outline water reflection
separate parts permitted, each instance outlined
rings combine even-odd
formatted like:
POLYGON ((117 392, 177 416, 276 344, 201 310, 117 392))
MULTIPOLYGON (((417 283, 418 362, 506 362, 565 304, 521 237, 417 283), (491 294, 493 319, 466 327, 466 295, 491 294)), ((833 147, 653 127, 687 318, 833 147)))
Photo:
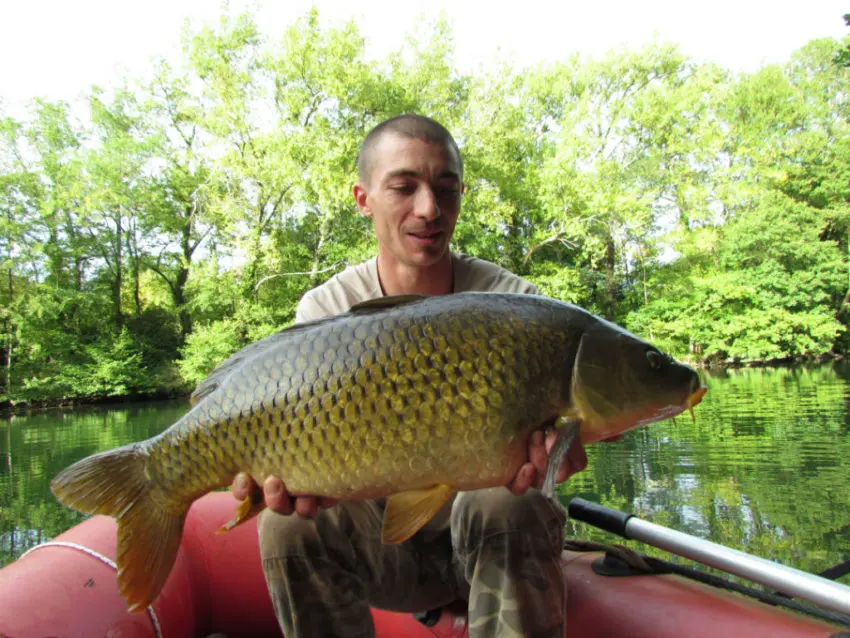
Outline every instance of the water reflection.
MULTIPOLYGON (((661 423, 628 435, 622 444, 593 446, 588 451, 590 467, 563 487, 563 499, 580 496, 633 512, 649 520, 810 571, 820 571, 847 558, 850 553, 850 376, 846 362, 790 369, 757 369, 727 370, 703 375, 709 391, 697 411, 696 424, 685 418, 661 423)), ((623 540, 579 523, 569 523, 568 534, 608 542, 623 540)), ((665 558, 665 553, 649 551, 665 558)))
POLYGON ((48 410, 27 416, 14 416, 0 421, 0 457, 5 459, 0 465, 0 565, 8 563, 32 546, 52 537, 82 520, 85 516, 58 505, 49 490, 49 480, 60 470, 86 455, 149 437, 168 427, 189 408, 183 401, 115 407, 82 408, 73 410, 48 410))
MULTIPOLYGON (((728 370, 703 374, 710 391, 696 410, 696 423, 685 416, 630 433, 619 443, 589 446, 589 467, 560 488, 563 500, 579 496, 637 514, 649 520, 810 571, 819 571, 850 557, 850 365, 839 363, 789 369, 728 370)), ((147 438, 174 423, 189 407, 184 401, 122 407, 55 410, 0 422, 0 565, 9 562, 30 547, 80 521, 83 517, 59 505, 49 492, 49 478, 74 461, 96 451, 147 438)), ((568 536, 628 544, 621 539, 582 524, 568 522, 568 536)), ((641 550, 667 558, 665 553, 640 546, 641 550)))

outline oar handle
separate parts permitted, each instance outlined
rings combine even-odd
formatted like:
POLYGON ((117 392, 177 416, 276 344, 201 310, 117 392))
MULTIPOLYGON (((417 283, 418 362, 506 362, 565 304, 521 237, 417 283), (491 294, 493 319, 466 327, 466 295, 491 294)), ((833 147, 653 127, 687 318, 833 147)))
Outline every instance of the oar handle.
POLYGON ((850 614, 850 587, 818 576, 681 532, 646 521, 638 517, 574 497, 568 507, 568 513, 574 518, 629 539, 636 540, 738 576, 743 577, 790 596, 796 596, 843 614, 850 614))
POLYGON ((581 498, 573 498, 568 506, 568 513, 571 518, 589 524, 606 531, 628 538, 626 528, 628 521, 634 516, 581 498))

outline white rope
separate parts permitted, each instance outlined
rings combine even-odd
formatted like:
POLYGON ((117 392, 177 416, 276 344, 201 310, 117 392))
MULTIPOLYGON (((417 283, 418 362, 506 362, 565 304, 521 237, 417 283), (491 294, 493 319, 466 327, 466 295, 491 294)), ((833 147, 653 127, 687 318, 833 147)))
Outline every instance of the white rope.
MULTIPOLYGON (((64 547, 77 550, 99 560, 117 571, 117 567, 116 563, 106 556, 94 550, 75 543, 64 541, 50 541, 35 546, 26 551, 17 559, 19 560, 36 550, 47 547, 64 547)), ((156 638, 163 638, 159 621, 152 605, 148 605, 147 611, 152 623, 155 633, 156 638)))

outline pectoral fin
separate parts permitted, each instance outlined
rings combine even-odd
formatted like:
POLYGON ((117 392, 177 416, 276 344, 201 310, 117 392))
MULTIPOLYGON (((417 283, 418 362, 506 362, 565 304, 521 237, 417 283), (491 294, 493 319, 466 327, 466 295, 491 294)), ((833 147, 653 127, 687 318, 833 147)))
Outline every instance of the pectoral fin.
POLYGON ((446 502, 455 489, 447 485, 436 485, 429 488, 414 490, 393 494, 388 499, 384 517, 382 539, 384 544, 398 544, 407 540, 426 524, 446 502))
POLYGON ((556 440, 549 453, 546 473, 541 491, 547 498, 554 498, 554 489, 557 475, 575 438, 579 432, 580 422, 574 418, 562 417, 556 421, 555 426, 557 430, 556 440))

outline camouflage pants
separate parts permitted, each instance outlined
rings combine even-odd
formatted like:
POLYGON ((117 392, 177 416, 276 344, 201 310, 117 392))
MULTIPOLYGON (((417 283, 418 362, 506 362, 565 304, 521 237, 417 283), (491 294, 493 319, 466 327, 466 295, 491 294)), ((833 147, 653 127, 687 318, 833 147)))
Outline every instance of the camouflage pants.
POLYGON ((393 547, 381 544, 383 506, 377 501, 342 503, 309 520, 265 511, 260 515, 259 530, 263 568, 279 623, 286 638, 372 637, 375 633, 370 606, 394 611, 411 612, 437 608, 459 598, 468 600, 470 638, 564 637, 566 596, 560 565, 565 512, 532 489, 519 498, 503 487, 462 493, 408 542, 393 547))

